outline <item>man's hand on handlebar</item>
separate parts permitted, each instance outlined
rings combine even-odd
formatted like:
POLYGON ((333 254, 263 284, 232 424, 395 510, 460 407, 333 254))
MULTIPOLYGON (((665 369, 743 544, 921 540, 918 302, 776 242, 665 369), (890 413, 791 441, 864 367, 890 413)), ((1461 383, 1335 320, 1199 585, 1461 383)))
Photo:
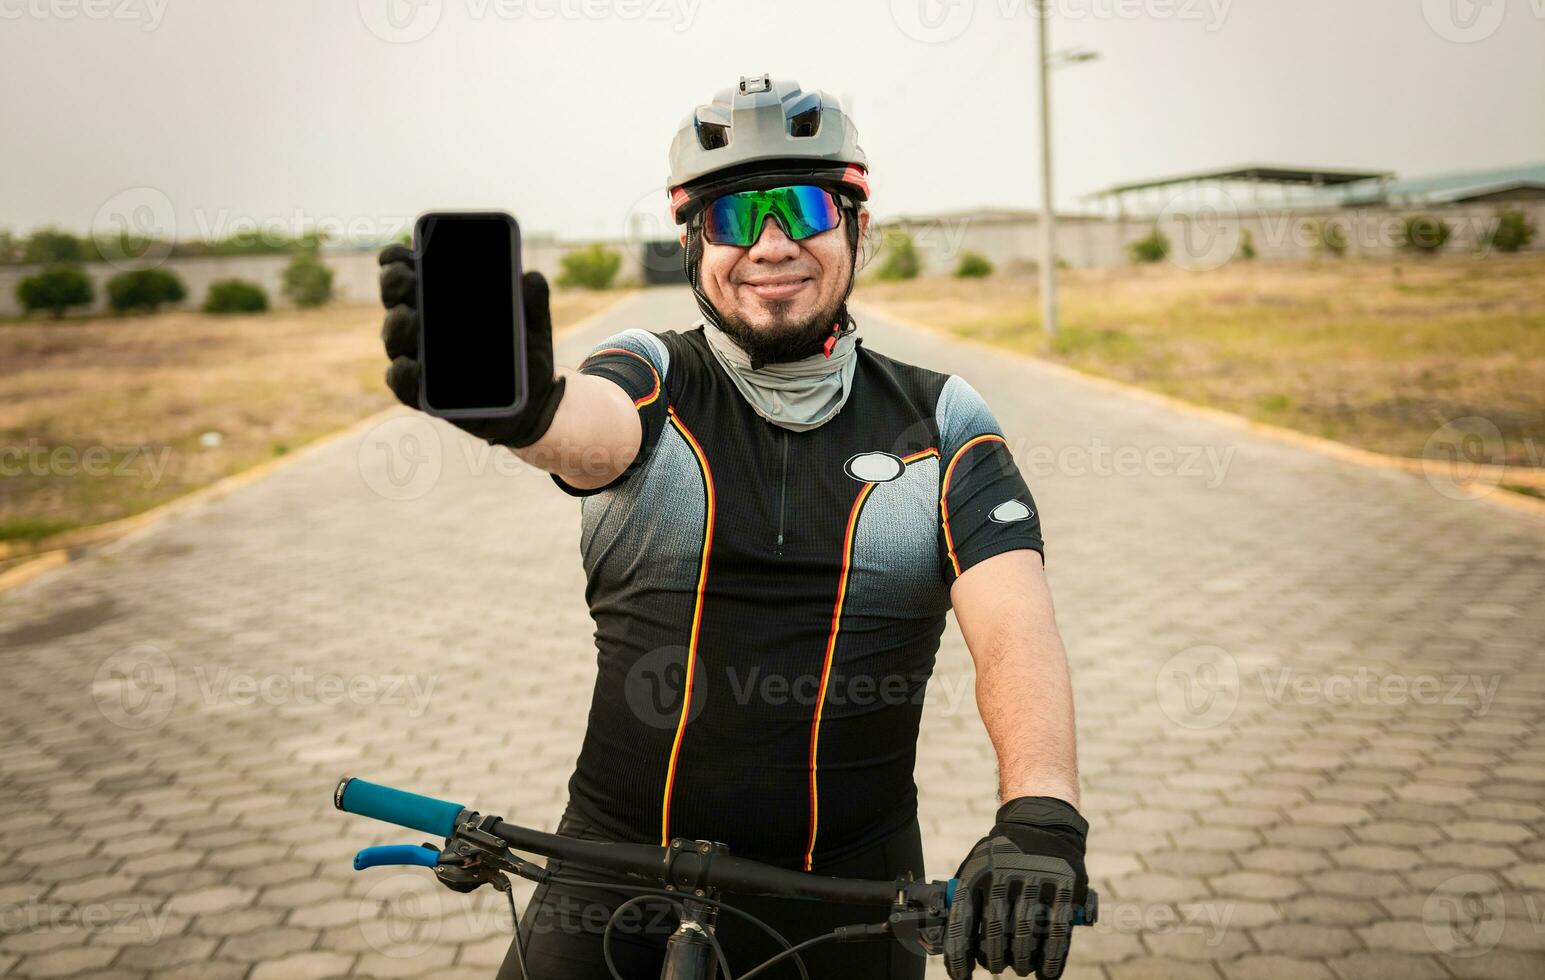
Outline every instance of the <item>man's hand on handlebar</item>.
MULTIPOLYGON (((525 320, 529 393, 524 410, 511 417, 484 419, 446 419, 465 431, 492 444, 518 448, 535 443, 548 431, 564 393, 565 378, 555 376, 548 283, 539 272, 527 272, 521 282, 525 320)), ((381 335, 391 363, 386 374, 387 385, 404 405, 419 409, 419 396, 422 367, 419 361, 420 316, 417 307, 417 282, 411 250, 402 245, 391 245, 380 253, 380 295, 387 312, 381 335)))
POLYGON ((1042 980, 1060 978, 1068 958, 1076 910, 1084 906, 1089 885, 1083 859, 1088 825, 1071 805, 1051 797, 1021 797, 1001 806, 992 831, 975 846, 957 871, 959 883, 950 907, 943 952, 947 973, 952 980, 968 980, 976 963, 995 975, 1011 968, 1020 977, 1034 972, 1042 980))

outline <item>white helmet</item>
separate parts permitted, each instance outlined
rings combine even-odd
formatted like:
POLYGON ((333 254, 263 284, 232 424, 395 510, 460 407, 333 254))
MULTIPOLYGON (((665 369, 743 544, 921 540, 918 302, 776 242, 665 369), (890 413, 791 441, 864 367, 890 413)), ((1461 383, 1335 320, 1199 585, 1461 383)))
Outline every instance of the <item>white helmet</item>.
POLYGON ((773 186, 794 182, 815 183, 863 202, 869 197, 866 156, 857 142, 856 130, 837 99, 821 91, 803 92, 796 81, 776 80, 765 74, 741 78, 737 87, 719 91, 711 103, 699 106, 684 119, 670 149, 670 172, 667 188, 675 221, 685 223, 704 198, 733 188, 750 189, 756 185, 773 186))

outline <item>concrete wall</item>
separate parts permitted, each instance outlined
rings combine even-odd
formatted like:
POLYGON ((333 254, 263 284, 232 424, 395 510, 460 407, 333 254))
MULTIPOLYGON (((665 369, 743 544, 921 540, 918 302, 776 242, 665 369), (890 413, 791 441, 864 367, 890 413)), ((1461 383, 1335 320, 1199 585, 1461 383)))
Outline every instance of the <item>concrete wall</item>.
MULTIPOLYGON (((1104 217, 1063 216, 1057 226, 1057 253, 1063 262, 1074 267, 1107 267, 1129 263, 1128 244, 1148 235, 1155 225, 1171 240, 1171 260, 1182 266, 1203 269, 1221 265, 1236 253, 1244 232, 1249 231, 1258 258, 1265 260, 1300 260, 1316 256, 1314 225, 1318 221, 1342 230, 1348 243, 1347 256, 1390 256, 1400 252, 1400 233, 1406 217, 1425 214, 1440 218, 1454 228, 1444 252, 1460 255, 1474 251, 1496 222, 1497 205, 1490 204, 1419 208, 1336 208, 1320 210, 1249 208, 1234 212, 1177 213, 1104 217)), ((1000 269, 1034 266, 1041 254, 1039 222, 1034 215, 977 217, 964 215, 887 222, 880 231, 900 229, 912 235, 927 274, 950 274, 965 251, 979 251, 1000 269)), ((1545 201, 1520 201, 1510 205, 1529 213, 1540 232, 1530 250, 1545 250, 1545 201)), ((871 268, 884 261, 882 249, 871 268)))

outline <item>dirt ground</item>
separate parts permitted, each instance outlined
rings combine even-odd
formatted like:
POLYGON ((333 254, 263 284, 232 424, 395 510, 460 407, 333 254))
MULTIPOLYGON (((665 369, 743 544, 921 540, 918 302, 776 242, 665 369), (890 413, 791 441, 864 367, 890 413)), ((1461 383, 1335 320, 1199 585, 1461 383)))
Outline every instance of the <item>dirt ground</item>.
POLYGON ((1061 331, 1051 343, 1042 329, 1036 280, 1026 275, 970 280, 940 278, 860 285, 855 298, 913 319, 1189 400, 1384 453, 1419 457, 1436 431, 1455 420, 1478 433, 1478 450, 1488 461, 1535 467, 1545 465, 1545 256, 1536 255, 1316 262, 1297 265, 1238 261, 1208 272, 1190 272, 1169 264, 1101 270, 1066 270, 1060 275, 1061 331))
MULTIPOLYGON (((383 379, 385 364, 379 337, 381 309, 372 305, 341 305, 312 310, 285 309, 250 317, 218 317, 190 311, 171 311, 145 316, 0 322, 0 506, 0 540, 14 550, 63 531, 128 516, 298 447, 391 404, 383 379)), ((623 293, 555 292, 552 311, 557 330, 610 305, 623 293)))

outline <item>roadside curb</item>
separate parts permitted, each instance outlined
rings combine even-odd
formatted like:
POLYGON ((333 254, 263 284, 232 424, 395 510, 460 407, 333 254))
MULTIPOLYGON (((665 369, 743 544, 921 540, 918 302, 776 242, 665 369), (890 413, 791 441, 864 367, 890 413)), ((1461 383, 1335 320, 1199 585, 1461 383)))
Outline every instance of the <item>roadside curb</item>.
MULTIPOLYGON (((1197 404, 1013 350, 955 334, 949 330, 886 311, 884 305, 855 304, 855 310, 992 354, 1014 358, 1053 375, 1106 391, 1145 401, 1182 415, 1209 420, 1322 455, 1369 468, 1401 472, 1425 478, 1424 460, 1378 453, 1284 427, 1257 421, 1238 414, 1197 404)), ((1545 502, 1496 486, 1490 491, 1469 499, 1486 501, 1499 507, 1545 519, 1545 502)), ((1527 472, 1528 484, 1545 487, 1545 473, 1527 472)), ((1507 471, 1507 467, 1495 467, 1499 471, 1507 471)))
MULTIPOLYGON (((0 561, 13 556, 23 558, 18 564, 0 573, 0 595, 46 573, 68 565, 91 548, 120 540, 203 503, 219 499, 268 477, 284 468, 302 461, 341 441, 364 432, 405 408, 399 405, 392 405, 314 440, 289 453, 265 461, 130 517, 66 532, 40 542, 38 550, 19 554, 4 542, 0 542, 0 561)), ((554 332, 554 341, 582 331, 601 318, 623 309, 637 300, 638 292, 634 291, 606 308, 554 332)))

